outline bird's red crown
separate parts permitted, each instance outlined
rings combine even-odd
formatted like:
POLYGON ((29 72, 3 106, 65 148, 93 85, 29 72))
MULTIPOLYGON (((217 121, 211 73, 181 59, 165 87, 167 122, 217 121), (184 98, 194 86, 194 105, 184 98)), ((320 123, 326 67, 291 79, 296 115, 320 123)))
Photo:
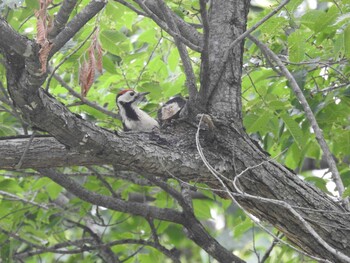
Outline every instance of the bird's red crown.
POLYGON ((120 96, 124 94, 129 91, 135 91, 131 89, 125 89, 120 91, 119 90, 118 96, 120 96))

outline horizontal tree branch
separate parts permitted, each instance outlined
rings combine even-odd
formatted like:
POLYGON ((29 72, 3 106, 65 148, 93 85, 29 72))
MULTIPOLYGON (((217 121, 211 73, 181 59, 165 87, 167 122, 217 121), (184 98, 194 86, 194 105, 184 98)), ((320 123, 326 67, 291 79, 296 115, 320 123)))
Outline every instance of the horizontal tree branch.
POLYGON ((140 216, 145 217, 145 218, 150 217, 161 220, 182 224, 186 220, 181 213, 176 211, 172 209, 160 208, 144 204, 133 202, 129 202, 116 198, 95 193, 84 188, 71 178, 59 173, 52 169, 47 169, 41 168, 37 170, 43 175, 47 177, 63 187, 68 191, 83 200, 92 204, 99 206, 105 207, 113 210, 140 216))
MULTIPOLYGON (((57 167, 79 165, 106 164, 106 160, 86 154, 82 154, 76 151, 69 149, 52 137, 35 137, 30 145, 28 150, 23 159, 21 168, 38 168, 57 167)), ((30 140, 29 136, 26 138, 21 138, 5 139, 0 137, 0 169, 6 169, 10 170, 15 169, 15 167, 19 162, 22 156, 23 152, 30 140)))

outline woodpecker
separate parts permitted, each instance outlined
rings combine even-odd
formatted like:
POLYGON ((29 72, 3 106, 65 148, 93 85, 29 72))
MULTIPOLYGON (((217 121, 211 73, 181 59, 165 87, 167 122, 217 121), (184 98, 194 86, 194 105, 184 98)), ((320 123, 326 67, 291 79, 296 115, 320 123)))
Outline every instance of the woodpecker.
POLYGON ((116 102, 122 119, 124 131, 140 131, 149 132, 156 128, 160 128, 158 122, 141 109, 139 109, 137 105, 149 92, 145 92, 139 93, 135 91, 130 89, 126 89, 119 92, 116 98, 116 102))
POLYGON ((158 120, 162 123, 170 121, 170 120, 179 118, 180 113, 182 108, 185 106, 186 102, 186 100, 184 98, 180 97, 173 97, 162 106, 158 111, 158 120))

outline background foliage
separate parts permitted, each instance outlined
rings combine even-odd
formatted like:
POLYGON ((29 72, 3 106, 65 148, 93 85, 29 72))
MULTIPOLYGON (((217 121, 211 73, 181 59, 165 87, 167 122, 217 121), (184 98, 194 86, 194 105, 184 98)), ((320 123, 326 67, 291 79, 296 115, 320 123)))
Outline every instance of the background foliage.
MULTIPOLYGON (((0 171, 0 261, 11 262, 13 253, 26 253, 28 246, 52 248, 51 252, 46 251, 25 258, 25 262, 100 262, 93 249, 80 253, 65 253, 75 247, 74 240, 89 239, 89 229, 101 233, 104 242, 121 241, 111 248, 119 257, 127 262, 167 262, 167 256, 151 246, 140 243, 135 244, 130 240, 142 240, 151 241, 155 230, 159 235, 161 244, 169 250, 174 246, 182 252, 182 262, 211 262, 206 253, 187 239, 186 234, 179 226, 165 222, 147 220, 93 206, 76 198, 48 179, 39 177, 35 171, 0 171)), ((149 91, 148 102, 143 108, 154 115, 161 104, 178 93, 186 97, 185 77, 177 50, 172 38, 149 19, 141 16, 116 2, 110 1, 102 12, 85 26, 50 62, 50 72, 55 71, 55 75, 50 75, 45 84, 48 91, 72 111, 102 127, 112 130, 120 130, 121 124, 119 120, 83 103, 79 81, 79 73, 81 66, 88 57, 88 50, 93 40, 92 33, 98 33, 98 39, 103 49, 103 74, 96 73, 94 83, 85 98, 111 112, 116 112, 115 96, 119 89, 134 88, 140 91, 149 91), (75 90, 75 95, 67 90, 67 86, 75 90)), ((335 157, 346 188, 345 194, 350 195, 350 173, 349 169, 350 141, 349 109, 350 103, 349 72, 348 60, 350 56, 350 1, 309 1, 293 0, 284 9, 261 26, 253 33, 281 57, 297 80, 314 112, 335 157)), ((332 194, 334 190, 326 171, 316 173, 312 170, 322 168, 322 154, 298 101, 290 90, 288 83, 248 39, 245 45, 242 86, 242 95, 245 129, 270 154, 327 193, 332 194)), ((194 201, 195 214, 206 226, 208 231, 221 243, 249 262, 259 262, 274 240, 258 228, 237 208, 228 201, 212 195, 205 185, 196 185, 201 193, 200 199, 194 201)), ((98 193, 111 194, 111 190, 105 187, 105 181, 110 184, 115 195, 126 199, 152 203, 160 207, 174 208, 178 204, 163 191, 158 188, 131 182, 127 174, 114 175, 111 166, 97 167, 72 167, 60 169, 63 173, 73 176, 88 189, 98 193)), ((39 3, 32 0, 9 0, 0 2, 1 12, 14 29, 32 39, 36 37, 36 19, 34 12, 39 9, 39 3)), ((5 67, 0 62, 0 136, 12 136, 31 133, 31 128, 24 123, 10 103, 6 89, 5 67)), ((199 24, 199 1, 184 0, 180 1, 165 1, 180 16, 190 23, 199 24)), ((282 245, 276 245, 266 262, 302 262, 310 260, 282 245)), ((253 6, 250 11, 248 29, 273 9, 277 3, 272 1, 263 6, 253 6)), ((190 55, 196 73, 199 74, 200 56, 193 51, 190 55)), ((60 1, 54 1, 49 8, 50 16, 54 15, 60 6, 60 1)), ((71 16, 79 12, 89 1, 81 0, 71 16)))

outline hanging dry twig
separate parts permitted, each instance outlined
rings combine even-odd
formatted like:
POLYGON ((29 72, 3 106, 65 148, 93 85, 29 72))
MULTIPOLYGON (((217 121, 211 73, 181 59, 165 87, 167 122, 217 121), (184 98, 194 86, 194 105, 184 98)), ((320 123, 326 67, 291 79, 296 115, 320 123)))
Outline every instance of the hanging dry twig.
POLYGON ((87 94, 93 83, 95 79, 95 75, 96 69, 101 75, 103 71, 103 62, 102 64, 103 51, 101 46, 98 40, 98 36, 99 30, 97 29, 94 34, 91 44, 87 51, 88 60, 85 59, 80 67, 79 74, 79 81, 81 88, 81 93, 82 97, 86 97, 87 94))
POLYGON ((52 0, 40 0, 40 8, 39 10, 35 12, 35 14, 37 18, 37 39, 36 41, 41 47, 39 51, 39 60, 41 64, 41 69, 42 73, 45 73, 47 69, 47 63, 48 57, 53 45, 52 44, 48 39, 48 33, 50 32, 52 23, 52 19, 49 15, 48 17, 47 8, 49 4, 51 4, 52 0))

